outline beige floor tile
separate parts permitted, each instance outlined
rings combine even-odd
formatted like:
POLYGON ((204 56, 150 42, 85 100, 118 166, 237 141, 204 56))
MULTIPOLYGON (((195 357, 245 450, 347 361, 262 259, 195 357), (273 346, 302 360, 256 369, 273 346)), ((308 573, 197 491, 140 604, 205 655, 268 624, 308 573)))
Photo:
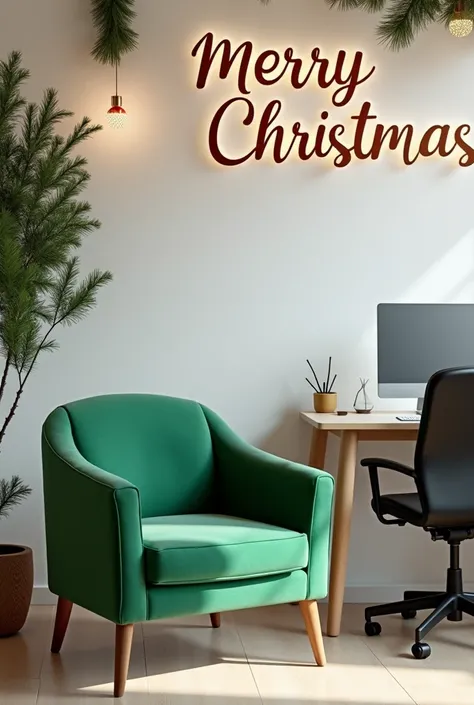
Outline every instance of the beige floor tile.
POLYGON ((223 615, 221 628, 216 630, 210 628, 209 617, 193 617, 144 625, 145 648, 150 695, 156 705, 195 705, 259 705, 261 701, 240 640, 234 625, 232 615, 223 615))
POLYGON ((0 680, 0 703, 3 705, 35 705, 37 701, 37 697, 40 681, 35 679, 4 679, 3 676, 0 680))
MULTIPOLYGON (((381 618, 382 636, 370 639, 364 635, 363 605, 345 605, 342 632, 338 639, 324 638, 329 665, 322 670, 315 666, 298 607, 286 605, 223 615, 221 630, 211 630, 208 616, 204 616, 144 624, 136 626, 127 691, 120 705, 260 705, 263 701, 267 705, 402 705, 469 705, 474 704, 474 621, 466 617, 462 623, 443 623, 430 634, 428 640, 433 650, 431 658, 422 662, 412 659, 410 652, 416 622, 406 622, 398 617, 381 618)), ((113 698, 114 626, 107 621, 75 607, 61 655, 56 657, 49 652, 53 612, 51 608, 33 607, 26 626, 20 636, 0 641, 0 705, 103 705, 117 703, 113 698)), ((322 621, 325 626, 326 608, 321 605, 322 621)))
POLYGON ((42 662, 47 645, 51 635, 53 611, 52 607, 32 607, 25 625, 20 633, 7 639, 0 639, 0 682, 6 679, 39 679, 42 662))
POLYGON ((413 701, 373 654, 360 637, 347 634, 338 639, 324 639, 329 664, 324 668, 316 667, 298 608, 287 606, 280 606, 262 610, 234 613, 234 618, 263 702, 269 705, 303 705, 311 702, 320 705, 347 705, 354 704, 367 705, 385 703, 389 705, 413 705, 413 701))
POLYGON ((397 616, 381 618, 382 635, 372 638, 364 637, 365 642, 384 666, 410 694, 419 705, 472 705, 474 701, 474 620, 465 616, 462 623, 443 622, 430 632, 426 639, 432 649, 432 654, 427 660, 419 661, 412 658, 411 652, 416 624, 422 619, 406 621, 397 616))
MULTIPOLYGON (((73 610, 72 617, 60 655, 55 655, 48 652, 44 660, 42 669, 38 705, 59 705, 73 701, 81 705, 93 705, 97 702, 103 705, 110 699, 112 703, 114 661, 115 627, 109 622, 75 606, 73 610)), ((137 624, 134 634, 128 684, 126 697, 121 701, 124 705, 141 705, 148 702, 148 683, 146 675, 142 627, 137 624)))

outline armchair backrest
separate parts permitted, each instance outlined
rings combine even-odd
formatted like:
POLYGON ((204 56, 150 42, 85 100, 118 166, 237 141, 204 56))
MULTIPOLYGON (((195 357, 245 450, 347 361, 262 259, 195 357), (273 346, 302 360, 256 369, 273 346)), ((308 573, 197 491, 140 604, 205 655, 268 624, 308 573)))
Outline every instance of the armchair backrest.
POLYGON ((429 381, 426 389, 424 403, 415 455, 416 480, 427 525, 435 526, 449 526, 453 527, 474 526, 474 369, 468 368, 446 369, 435 373, 429 381))
POLYGON ((157 395, 123 394, 89 398, 64 405, 70 424, 75 445, 83 457, 91 463, 134 484, 139 489, 143 517, 203 512, 208 511, 212 503, 213 469, 213 455, 210 431, 204 414, 199 404, 192 401, 157 395))

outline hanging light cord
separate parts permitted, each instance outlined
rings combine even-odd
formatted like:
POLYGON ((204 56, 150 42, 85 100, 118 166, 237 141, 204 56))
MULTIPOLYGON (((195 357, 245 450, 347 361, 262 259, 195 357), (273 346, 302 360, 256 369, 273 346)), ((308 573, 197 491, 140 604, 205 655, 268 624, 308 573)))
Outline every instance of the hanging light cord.
POLYGON ((115 65, 115 69, 116 87, 116 91, 115 95, 118 95, 118 62, 116 62, 115 65))

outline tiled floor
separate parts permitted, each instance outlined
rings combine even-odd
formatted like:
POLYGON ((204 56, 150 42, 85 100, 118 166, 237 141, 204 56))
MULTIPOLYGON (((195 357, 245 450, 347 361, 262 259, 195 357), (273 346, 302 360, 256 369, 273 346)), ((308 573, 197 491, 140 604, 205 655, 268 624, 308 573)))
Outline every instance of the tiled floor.
MULTIPOLYGON (((325 669, 315 668, 298 607, 284 606, 226 614, 220 630, 211 630, 207 617, 197 617, 136 626, 127 691, 121 702, 125 705, 292 705, 386 705, 474 705, 474 621, 467 618, 461 623, 445 623, 434 631, 429 639, 433 653, 427 661, 417 662, 410 657, 414 621, 408 623, 396 617, 383 619, 383 635, 369 640, 363 632, 363 606, 349 605, 345 607, 343 633, 338 639, 325 639, 328 665, 325 669)), ((53 612, 51 607, 33 607, 22 635, 0 641, 0 705, 68 705, 103 705, 115 702, 111 696, 112 687, 114 626, 75 607, 61 656, 52 656, 49 651, 53 612)))

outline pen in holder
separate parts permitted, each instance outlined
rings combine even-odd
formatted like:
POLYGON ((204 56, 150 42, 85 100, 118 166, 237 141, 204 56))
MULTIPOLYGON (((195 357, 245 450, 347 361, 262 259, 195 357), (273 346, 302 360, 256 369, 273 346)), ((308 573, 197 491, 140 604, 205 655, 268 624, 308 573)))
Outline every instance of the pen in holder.
POLYGON ((309 359, 307 362, 314 378, 314 384, 310 379, 306 378, 307 381, 314 391, 313 398, 313 404, 315 412, 320 413, 334 413, 337 407, 337 393, 332 390, 337 377, 335 374, 331 381, 331 377, 332 357, 329 358, 326 381, 320 382, 309 359))

